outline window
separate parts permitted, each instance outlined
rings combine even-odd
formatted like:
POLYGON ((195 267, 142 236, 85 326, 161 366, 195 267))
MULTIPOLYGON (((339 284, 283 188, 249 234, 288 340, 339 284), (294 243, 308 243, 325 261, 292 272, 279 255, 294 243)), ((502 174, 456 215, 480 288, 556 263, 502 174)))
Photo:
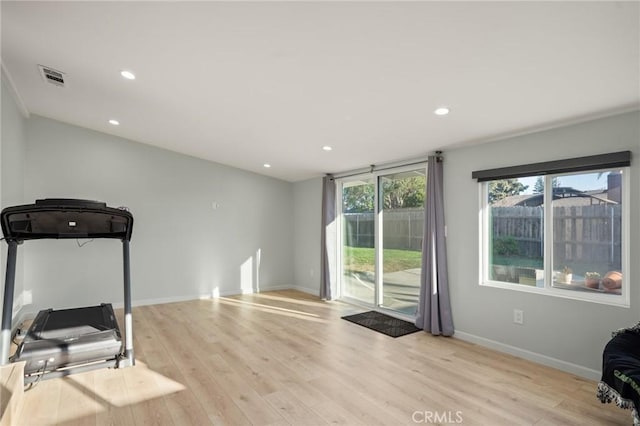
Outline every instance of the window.
POLYGON ((483 179, 481 186, 482 221, 481 271, 481 284, 486 285, 629 307, 628 271, 628 216, 629 210, 628 193, 629 167, 611 167, 598 169, 553 173, 542 173, 513 177, 500 176, 496 179, 483 179))
POLYGON ((544 212, 543 208, 544 192, 544 184, 540 184, 540 188, 534 189, 526 183, 533 179, 537 182, 544 182, 544 178, 540 176, 529 178, 495 180, 486 183, 486 210, 488 221, 487 240, 488 254, 488 280, 531 286, 544 287, 544 212))

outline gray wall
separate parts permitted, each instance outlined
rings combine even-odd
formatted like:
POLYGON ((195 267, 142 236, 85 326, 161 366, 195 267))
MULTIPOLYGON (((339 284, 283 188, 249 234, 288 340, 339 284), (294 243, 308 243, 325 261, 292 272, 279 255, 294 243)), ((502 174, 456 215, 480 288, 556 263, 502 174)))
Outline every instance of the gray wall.
MULTIPOLYGON (((1 132, 0 155, 0 208, 22 203, 24 199, 24 169, 26 146, 25 120, 12 97, 5 81, 4 73, 2 73, 1 100, 1 132)), ((14 303, 14 317, 18 315, 23 304, 23 284, 24 258, 19 257, 16 269, 16 279, 14 303)), ((4 282, 7 253, 7 243, 1 242, 1 271, 2 282, 4 282)), ((3 296, 0 291, 0 301, 3 296)))
MULTIPOLYGON (((292 202, 292 184, 40 117, 32 116, 27 122, 27 167, 25 197, 28 201, 48 197, 77 198, 101 200, 112 206, 128 206, 135 217, 131 246, 133 304, 180 300, 215 294, 235 294, 262 289, 291 287, 293 283, 292 202)), ((25 288, 33 291, 34 311, 46 307, 56 308, 78 306, 106 301, 122 303, 122 258, 120 241, 96 240, 80 248, 75 240, 28 241, 21 249, 26 255, 25 288)))
POLYGON ((501 344, 532 352, 593 370, 600 370, 602 350, 612 330, 634 324, 640 319, 640 290, 637 285, 640 269, 637 260, 640 244, 639 182, 640 156, 639 113, 635 112, 473 147, 446 152, 444 174, 446 220, 448 227, 449 272, 452 306, 456 331, 484 339, 501 344), (478 241, 479 229, 478 219, 479 201, 478 183, 471 178, 472 171, 542 161, 590 155, 623 150, 633 150, 631 177, 630 264, 631 309, 502 289, 479 286, 479 246, 472 241, 478 241), (515 325, 512 320, 514 307, 524 311, 525 325, 515 325))
MULTIPOLYGON (((537 133, 445 152, 444 182, 445 186, 445 212, 448 231, 449 274, 453 315, 458 337, 596 379, 600 367, 602 350, 612 330, 631 325, 640 320, 640 290, 636 284, 640 271, 637 255, 640 249, 640 187, 639 183, 640 155, 640 114, 635 112, 537 133), (632 150, 630 243, 631 259, 631 309, 496 288, 479 286, 479 255, 478 238, 479 186, 471 177, 471 172, 477 170, 617 151, 632 150), (513 324, 513 308, 524 310, 525 325, 513 324)), ((294 199, 297 207, 295 224, 296 286, 318 289, 319 277, 309 279, 309 268, 319 268, 318 225, 321 213, 312 210, 321 203, 321 179, 294 184, 294 199)))
POLYGON ((320 255, 321 205, 322 177, 293 183, 294 225, 294 254, 295 276, 295 285, 298 289, 315 295, 319 295, 320 277, 320 255))

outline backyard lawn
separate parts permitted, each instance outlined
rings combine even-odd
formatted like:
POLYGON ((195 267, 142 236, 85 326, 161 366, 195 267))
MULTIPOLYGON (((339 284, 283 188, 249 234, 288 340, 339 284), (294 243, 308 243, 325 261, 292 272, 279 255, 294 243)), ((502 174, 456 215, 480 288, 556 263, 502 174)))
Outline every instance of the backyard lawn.
MULTIPOLYGON (((421 251, 389 249, 385 249, 383 252, 383 269, 385 273, 417 268, 421 268, 421 251)), ((354 272, 373 272, 375 269, 375 252, 373 248, 350 247, 346 246, 344 249, 344 260, 345 269, 354 272)))

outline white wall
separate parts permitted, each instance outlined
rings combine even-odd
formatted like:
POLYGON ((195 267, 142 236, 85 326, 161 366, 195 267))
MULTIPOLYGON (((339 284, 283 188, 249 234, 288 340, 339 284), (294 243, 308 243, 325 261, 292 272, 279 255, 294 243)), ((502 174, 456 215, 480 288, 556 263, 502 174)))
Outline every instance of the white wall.
POLYGON ((320 262, 321 214, 321 204, 322 178, 315 178, 293 184, 294 222, 294 244, 295 288, 315 295, 319 295, 321 268, 320 262))
MULTIPOLYGON (((1 85, 1 116, 0 171, 0 208, 23 203, 24 199, 24 167, 26 147, 26 141, 25 120, 11 95, 3 72, 1 85)), ((23 303, 23 258, 19 257, 16 269, 16 279, 14 291, 14 317, 18 316, 23 303)), ((2 283, 4 283, 7 254, 7 244, 2 241, 1 246, 0 270, 2 283)), ((4 297, 0 290, 0 301, 4 297)))
MULTIPOLYGON (((131 246, 132 291, 134 304, 186 299, 217 293, 224 295, 272 288, 291 287, 293 283, 293 221, 292 184, 40 117, 32 116, 27 122, 27 167, 25 196, 28 201, 49 197, 95 199, 113 206, 128 206, 135 216, 131 246), (215 201, 219 207, 214 210, 212 205, 215 201)), ((80 248, 74 240, 27 241, 21 249, 26 255, 25 288, 33 290, 34 309, 72 307, 104 302, 122 303, 122 258, 120 241, 96 240, 80 248)))
MULTIPOLYGON (((600 369, 602 350, 612 331, 618 328, 632 325, 640 319, 640 290, 638 278, 640 273, 637 257, 640 250, 639 176, 640 164, 640 115, 635 112, 473 147, 446 152, 444 173, 446 221, 448 226, 449 273, 453 316, 457 335, 508 350, 510 346, 518 349, 516 353, 526 356, 528 351, 552 358, 551 365, 556 361, 566 362, 565 368, 580 367, 575 372, 593 376, 600 369), (630 277, 631 289, 631 308, 623 308, 502 289, 478 286, 479 248, 477 242, 479 233, 478 216, 479 206, 478 183, 471 178, 472 171, 558 159, 584 156, 623 150, 632 150, 630 243, 631 259, 630 277), (514 307, 524 310, 525 325, 515 325, 512 320, 514 307)), ((536 360, 544 362, 543 358, 532 356, 536 360)))

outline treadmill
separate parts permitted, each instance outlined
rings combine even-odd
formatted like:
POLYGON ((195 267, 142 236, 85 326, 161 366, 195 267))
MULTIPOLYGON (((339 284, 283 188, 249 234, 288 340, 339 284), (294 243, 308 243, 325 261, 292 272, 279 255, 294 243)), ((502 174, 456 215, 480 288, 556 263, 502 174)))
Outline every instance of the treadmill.
POLYGON ((33 204, 7 207, 0 214, 1 227, 8 249, 0 340, 0 365, 21 361, 25 361, 25 384, 45 379, 66 376, 74 373, 107 367, 120 368, 135 365, 133 346, 131 301, 129 245, 132 233, 133 217, 127 209, 107 207, 104 202, 73 199, 42 199, 33 204), (58 310, 46 309, 39 312, 13 356, 9 357, 11 338, 17 247, 26 240, 43 239, 81 239, 107 238, 121 239, 123 247, 125 341, 123 346, 120 330, 111 304, 105 303, 95 306, 58 310))

